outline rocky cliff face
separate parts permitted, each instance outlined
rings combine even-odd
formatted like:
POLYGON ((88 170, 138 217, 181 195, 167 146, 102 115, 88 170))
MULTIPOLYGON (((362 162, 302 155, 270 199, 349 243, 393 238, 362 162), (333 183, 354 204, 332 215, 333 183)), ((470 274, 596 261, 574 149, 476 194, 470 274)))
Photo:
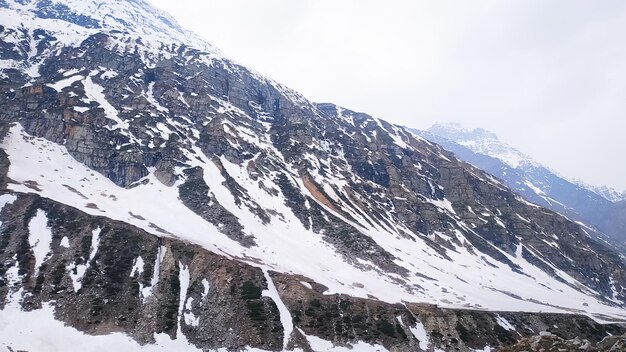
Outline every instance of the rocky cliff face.
POLYGON ((398 126, 330 104, 313 104, 297 93, 222 57, 210 44, 186 39, 181 28, 140 0, 121 10, 116 1, 93 2, 1 1, 2 17, 12 19, 3 28, 1 95, 3 191, 0 299, 15 328, 0 330, 0 336, 32 335, 27 341, 7 339, 12 349, 36 349, 44 337, 32 330, 19 330, 20 322, 55 318, 77 330, 58 327, 73 339, 96 338, 130 349, 163 348, 294 350, 329 350, 341 346, 385 350, 474 349, 511 345, 522 338, 548 329, 568 340, 578 337, 597 342, 608 334, 624 334, 620 323, 624 318, 626 275, 622 256, 590 238, 585 230, 558 214, 526 202, 488 174, 458 160, 452 154, 398 126), (113 25, 96 9, 112 11, 113 25), (134 26, 119 25, 139 17, 134 26))

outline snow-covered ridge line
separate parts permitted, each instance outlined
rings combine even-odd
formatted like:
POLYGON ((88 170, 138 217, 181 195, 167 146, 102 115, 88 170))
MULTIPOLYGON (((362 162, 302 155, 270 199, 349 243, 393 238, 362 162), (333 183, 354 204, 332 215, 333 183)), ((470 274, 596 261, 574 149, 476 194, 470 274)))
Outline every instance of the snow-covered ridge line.
POLYGON ((439 123, 432 126, 428 129, 428 132, 444 138, 446 138, 468 148, 474 152, 493 157, 499 159, 513 168, 517 168, 522 165, 531 166, 539 166, 531 157, 526 155, 502 141, 493 133, 480 128, 473 129, 468 129, 457 123, 451 123, 443 124, 439 123))
POLYGON ((591 191, 604 198, 610 201, 615 203, 623 201, 626 201, 626 190, 622 191, 619 191, 613 188, 607 186, 601 185, 599 186, 590 184, 580 180, 573 179, 571 182, 591 191))
POLYGON ((103 31, 118 31, 137 34, 148 40, 152 37, 161 41, 184 43, 196 49, 219 56, 221 56, 220 51, 212 44, 194 33, 183 28, 167 13, 158 9, 145 0, 116 1, 112 0, 54 0, 47 2, 34 0, 18 2, 14 0, 6 0, 7 8, 0 9, 5 13, 12 10, 14 14, 18 14, 23 24, 33 25, 25 20, 36 20, 47 26, 43 29, 55 28, 54 24, 71 24, 75 27, 81 27, 90 32, 103 31))
MULTIPOLYGON (((39 68, 47 58, 57 55, 63 48, 77 47, 93 34, 104 33, 109 37, 111 48, 116 47, 125 54, 124 50, 139 53, 146 64, 151 66, 159 59, 167 58, 172 55, 163 49, 180 49, 184 47, 209 64, 216 59, 225 59, 222 53, 210 43, 192 32, 183 29, 168 15, 158 10, 143 0, 121 1, 108 0, 104 1, 84 0, 56 0, 48 2, 35 0, 19 2, 12 0, 6 0, 6 7, 0 7, 0 14, 5 28, 1 39, 18 47, 28 46, 27 53, 21 53, 19 58, 8 60, 0 60, 0 70, 15 68, 20 69, 34 80, 40 77, 39 68)), ((60 85, 54 89, 64 87, 60 85)))

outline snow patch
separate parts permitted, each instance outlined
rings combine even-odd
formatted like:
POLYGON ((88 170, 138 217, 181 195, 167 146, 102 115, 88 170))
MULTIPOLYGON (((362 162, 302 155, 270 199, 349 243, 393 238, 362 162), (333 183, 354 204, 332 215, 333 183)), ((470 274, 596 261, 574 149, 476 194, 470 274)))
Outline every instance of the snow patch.
POLYGON ((92 231, 92 239, 90 248, 90 252, 89 261, 93 260, 95 257, 96 253, 97 253, 100 242, 100 237, 101 229, 102 228, 98 227, 92 231))
MULTIPOLYGON (((10 194, 3 194, 1 195, 0 196, 0 213, 4 208, 5 206, 13 203, 18 198, 14 195, 10 194)), ((2 221, 0 221, 0 226, 2 225, 2 221)))
POLYGON ((38 209, 35 216, 30 221, 28 226, 29 232, 28 240, 35 259, 35 275, 36 277, 40 266, 44 263, 45 259, 50 251, 50 248, 52 240, 52 234, 51 229, 47 226, 48 220, 45 211, 38 209))
POLYGON ((503 328, 508 331, 514 331, 517 329, 504 318, 499 315, 496 316, 496 321, 498 325, 499 325, 503 328))
POLYGON ((163 261, 167 251, 167 247, 161 245, 158 250, 157 256, 155 259, 153 270, 153 274, 151 280, 151 286, 141 288, 142 297, 144 301, 152 295, 154 289, 159 282, 160 272, 160 266, 163 261))
POLYGON ((201 282, 203 286, 203 292, 202 297, 203 299, 208 295, 209 291, 210 288, 209 283, 206 279, 203 279, 201 282))
POLYGON ((305 337, 310 346, 313 351, 318 352, 353 352, 357 351, 362 352, 380 352, 389 351, 381 345, 373 345, 360 341, 354 345, 348 346, 339 346, 335 345, 330 341, 325 340, 316 336, 312 336, 307 335, 300 329, 298 329, 303 336, 305 337))
POLYGON ((114 121, 116 123, 109 129, 114 130, 120 128, 126 130, 129 128, 129 124, 119 118, 118 114, 119 114, 118 110, 109 103, 104 93, 104 88, 96 83, 92 80, 91 76, 89 76, 82 81, 85 90, 85 94, 87 98, 99 104, 101 108, 103 108, 105 112, 105 116, 109 119, 114 121))
POLYGON ((85 77, 80 75, 76 75, 68 78, 63 79, 55 83, 51 84, 47 84, 47 87, 48 86, 56 90, 56 91, 60 92, 65 88, 71 86, 73 83, 81 80, 85 77))
MULTIPOLYGON (((136 275, 138 275, 140 278, 143 273, 144 263, 143 258, 140 256, 136 258, 134 262, 133 267, 131 270, 130 276, 132 277, 136 275)), ((141 287, 140 286, 140 291, 141 291, 141 287)))
POLYGON ((415 326, 409 328, 414 337, 419 341, 419 348, 426 351, 429 348, 430 344, 430 340, 428 335, 423 324, 418 320, 415 326))
POLYGON ((86 263, 80 264, 75 265, 73 269, 70 269, 69 275, 72 280, 75 293, 82 287, 81 281, 91 261, 94 259, 98 249, 100 240, 99 236, 101 231, 100 227, 92 230, 92 234, 89 257, 86 263))
POLYGON ((196 327, 200 325, 199 324, 200 318, 193 313, 192 308, 193 301, 193 297, 189 297, 186 302, 183 315, 185 323, 188 325, 196 327))
POLYGON ((183 339, 171 340, 166 334, 155 334, 155 344, 141 345, 127 335, 120 333, 113 333, 105 335, 88 335, 73 328, 54 318, 54 309, 50 303, 44 303, 41 309, 23 312, 18 302, 15 300, 0 311, 0 351, 74 351, 79 347, 80 351, 87 352, 113 351, 146 352, 185 352, 202 351, 183 339))
POLYGON ((184 316, 186 303, 187 294, 190 283, 190 273, 188 267, 183 264, 184 263, 179 262, 179 276, 180 292, 178 310, 178 319, 177 338, 185 338, 182 329, 182 322, 187 320, 187 316, 184 316))
POLYGON ((284 330, 283 343, 283 349, 285 349, 289 341, 290 336, 293 331, 294 327, 291 315, 288 309, 280 297, 272 279, 267 269, 264 269, 263 272, 268 285, 268 289, 263 291, 262 295, 266 297, 270 297, 275 303, 278 308, 280 315, 280 320, 284 330))
POLYGON ((70 247, 69 240, 67 236, 64 236, 61 240, 60 245, 61 247, 68 248, 70 247))

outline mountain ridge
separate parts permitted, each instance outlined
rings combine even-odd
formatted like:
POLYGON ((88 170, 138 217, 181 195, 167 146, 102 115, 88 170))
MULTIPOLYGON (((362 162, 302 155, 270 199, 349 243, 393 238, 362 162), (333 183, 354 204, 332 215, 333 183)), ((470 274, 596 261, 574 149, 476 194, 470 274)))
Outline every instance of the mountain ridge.
MULTIPOLYGON (((466 350, 515 342, 516 334, 507 329, 496 338, 484 332, 499 326, 496 311, 536 312, 529 315, 517 314, 517 330, 530 318, 538 330, 551 326, 540 312, 571 313, 553 319, 581 334, 589 322, 576 314, 585 314, 605 323, 625 320, 624 308, 626 277, 621 256, 593 240, 577 224, 523 200, 486 173, 456 160, 454 155, 394 124, 330 104, 314 104, 295 92, 223 58, 178 45, 160 45, 155 55, 145 55, 155 47, 113 31, 89 32, 77 46, 63 44, 44 31, 3 47, 1 57, 13 57, 1 72, 2 122, 6 196, 17 198, 4 206, 23 210, 15 221, 3 210, 1 231, 12 238, 2 250, 4 285, 0 294, 3 304, 22 306, 53 304, 56 316, 81 331, 98 332, 111 325, 145 343, 155 343, 154 334, 165 334, 172 338, 188 338, 201 348, 258 348, 274 350, 309 348, 320 340, 339 346, 381 345, 386 349, 411 350, 450 345, 466 350), (486 312, 481 324, 464 314, 460 326, 441 328, 429 320, 429 310, 460 308, 486 312), (239 341, 229 337, 216 342, 207 311, 220 304, 233 308, 238 317, 221 321, 243 336, 239 341), (247 281, 238 278, 237 271, 227 272, 201 267, 207 250, 232 267, 246 266, 247 281), (137 331, 125 321, 137 315, 115 315, 116 308, 136 308, 153 316, 137 331), (438 304, 409 314, 398 305, 438 304), (480 331, 479 340, 470 340, 466 329, 480 331), (110 307, 99 301, 103 294, 112 296, 110 307), (369 306, 381 307, 380 317, 369 313, 369 306), (36 55, 22 55, 35 41, 36 55), (430 326, 426 338, 418 328, 426 322, 430 326), (83 327, 75 317, 81 316, 93 323, 83 327), (213 282, 205 295, 203 279, 213 282), (354 319, 339 319, 349 312, 354 319), (332 317, 332 328, 323 322, 332 317), (391 312, 402 311, 400 320, 391 312)), ((608 325, 592 337, 598 342, 606 329, 622 334, 618 325, 608 325)), ((3 28, 2 36, 19 35, 21 26, 3 28)))

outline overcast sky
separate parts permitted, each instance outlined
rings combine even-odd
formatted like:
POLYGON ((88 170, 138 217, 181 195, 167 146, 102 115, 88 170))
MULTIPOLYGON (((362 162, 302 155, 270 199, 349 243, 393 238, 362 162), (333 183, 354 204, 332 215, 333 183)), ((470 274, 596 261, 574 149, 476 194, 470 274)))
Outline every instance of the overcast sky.
POLYGON ((626 190, 626 5, 626 1, 530 0, 457 1, 283 0, 149 0, 173 15, 180 23, 211 41, 229 57, 299 91, 315 102, 331 102, 396 123, 423 129, 436 122, 459 122, 469 127, 482 127, 498 134, 501 139, 564 175, 626 190))

